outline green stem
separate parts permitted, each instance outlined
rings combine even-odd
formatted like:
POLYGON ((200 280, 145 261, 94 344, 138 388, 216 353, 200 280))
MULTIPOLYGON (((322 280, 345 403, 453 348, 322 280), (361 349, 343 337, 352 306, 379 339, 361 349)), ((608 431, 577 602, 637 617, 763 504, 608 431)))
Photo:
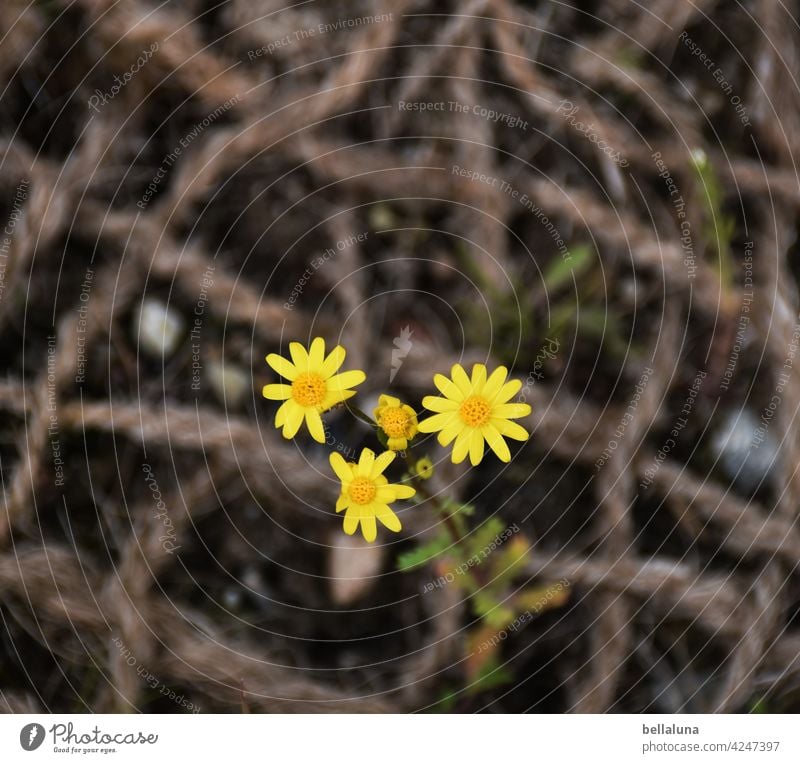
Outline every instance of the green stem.
POLYGON ((346 401, 345 400, 344 404, 348 411, 352 413, 357 418, 371 427, 376 428, 378 423, 358 407, 346 401))
POLYGON ((410 448, 406 448, 406 461, 409 468, 411 479, 418 494, 422 496, 424 500, 429 501, 434 504, 438 514, 443 517, 445 525, 450 535, 453 543, 460 543, 464 538, 460 528, 451 513, 447 510, 442 501, 437 495, 432 494, 422 480, 417 475, 415 469, 415 462, 410 448))
MULTIPOLYGON (((459 548, 464 548, 464 543, 466 539, 466 532, 462 522, 458 521, 461 517, 457 519, 455 513, 451 513, 440 497, 432 494, 422 480, 417 476, 414 468, 415 464, 410 448, 406 449, 406 458, 412 482, 417 492, 424 500, 429 501, 433 504, 438 514, 442 517, 445 528, 449 535, 452 543, 459 548)), ((479 567, 469 569, 468 573, 477 587, 482 587, 488 582, 484 573, 479 567)))

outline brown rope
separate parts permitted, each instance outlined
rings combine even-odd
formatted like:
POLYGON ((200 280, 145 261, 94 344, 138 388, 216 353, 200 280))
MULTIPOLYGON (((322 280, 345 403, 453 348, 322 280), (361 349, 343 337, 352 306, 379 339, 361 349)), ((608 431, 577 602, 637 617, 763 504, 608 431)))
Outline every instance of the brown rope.
MULTIPOLYGON (((600 254, 606 306, 625 315, 623 288, 634 277, 637 293, 628 358, 588 378, 565 338, 547 377, 530 384, 520 363, 533 439, 498 482, 517 480, 528 513, 542 465, 583 475, 589 485, 577 507, 592 536, 555 549, 547 537, 534 545, 530 580, 569 580, 573 598, 562 614, 581 642, 580 659, 567 649, 557 658, 572 712, 632 710, 645 677, 630 677, 640 629, 665 623, 677 641, 697 633, 725 655, 695 697, 683 696, 682 669, 663 661, 660 671, 681 701, 711 711, 740 711, 757 694, 789 692, 798 680, 797 635, 790 619, 800 545, 796 520, 800 497, 797 362, 786 364, 798 322, 798 296, 791 268, 800 185, 795 164, 800 105, 796 81, 797 37, 784 6, 760 1, 755 19, 716 2, 607 3, 594 27, 567 6, 535 13, 510 1, 475 0, 447 10, 423 1, 283 5, 270 0, 231 0, 210 17, 195 16, 200 2, 160 8, 142 0, 80 0, 54 28, 75 31, 77 57, 60 64, 46 6, 12 0, 0 18, 0 82, 10 103, 43 86, 16 134, 4 120, 0 140, 0 184, 12 200, 21 183, 27 188, 4 264, 0 324, 15 343, 0 388, 3 510, 0 514, 0 605, 12 635, 53 653, 82 710, 127 711, 153 706, 143 671, 209 710, 382 712, 426 708, 452 683, 465 648, 469 608, 454 586, 416 597, 401 585, 403 621, 390 641, 399 651, 358 670, 317 671, 292 627, 332 616, 318 582, 337 489, 322 455, 277 434, 259 388, 271 378, 262 357, 316 333, 347 346, 350 366, 371 369, 387 361, 395 327, 412 326, 417 344, 399 371, 406 391, 428 394, 433 372, 486 359, 486 348, 459 334, 468 279, 489 300, 493 320, 521 298, 527 324, 546 334, 549 312, 574 294, 547 295, 538 275, 557 254, 540 218, 548 216, 567 246, 590 240, 600 254), (781 450, 765 490, 746 500, 683 447, 662 461, 646 493, 641 486, 694 371, 729 361, 742 277, 723 292, 697 208, 692 212, 696 271, 689 277, 678 219, 653 154, 658 151, 688 204, 699 198, 689 151, 703 147, 721 179, 739 239, 753 241, 755 293, 738 383, 718 400, 705 384, 693 415, 698 435, 726 411, 748 405, 760 415, 782 373, 781 400, 767 429, 781 450), (139 299, 150 292, 176 303, 191 320, 202 293, 202 331, 218 356, 251 370, 253 392, 238 410, 225 410, 207 390, 196 400, 185 395, 186 358, 158 363, 140 356, 129 337, 139 299), (189 566, 221 536, 240 540, 243 567, 270 570, 266 605, 294 610, 253 628, 188 594, 183 560, 164 552, 165 529, 140 470, 143 460, 158 474, 174 543, 185 546, 189 566), (711 23, 735 24, 753 37, 748 68, 737 51, 709 50, 735 78, 752 120, 752 131, 741 129, 712 81, 687 93, 685 82, 701 79, 677 36, 689 26, 698 41, 711 23), (642 500, 657 504, 656 517, 697 540, 683 557, 642 551, 644 531, 634 518, 642 500), (524 131, 473 113, 403 111, 397 104, 427 101, 476 105, 527 121, 524 131), (318 252, 365 230, 318 271, 297 307, 286 309, 285 296, 318 252), (395 264, 406 307, 381 327, 372 300, 395 264), (158 47, 151 60, 97 112, 83 105, 151 45, 158 47), (195 133, 147 205, 135 204, 160 164, 193 129, 195 133), (255 505, 269 531, 243 538, 231 516, 255 505), (570 101, 598 140, 577 132, 558 109, 570 101), (424 316, 413 307, 427 290, 449 300, 424 316), (630 419, 630 392, 646 367, 649 377, 630 419), (60 86, 75 91, 57 99, 43 80, 58 68, 60 86), (53 483, 56 447, 67 471, 67 487, 53 483), (602 139, 630 163, 625 171, 598 148, 602 139), (453 175, 454 165, 485 175, 483 184, 453 175), (88 267, 94 274, 85 303, 76 288, 88 267), (624 419, 624 433, 610 458, 603 455, 624 419), (337 21, 385 16, 338 30, 337 21), (710 122, 727 137, 715 146, 710 122), (445 326, 434 339, 431 315, 445 326), (512 194, 491 179, 509 179, 512 194)), ((29 713, 68 707, 54 695, 18 681, 0 688, 0 711, 29 713)), ((459 498, 473 501, 470 471, 441 466, 439 474, 459 498)), ((429 521, 419 515, 404 521, 404 537, 431 532, 429 521)), ((364 388, 371 397, 389 389, 378 371, 364 388)), ((351 633, 351 655, 374 654, 351 633)), ((525 334, 520 357, 536 355, 525 334)))

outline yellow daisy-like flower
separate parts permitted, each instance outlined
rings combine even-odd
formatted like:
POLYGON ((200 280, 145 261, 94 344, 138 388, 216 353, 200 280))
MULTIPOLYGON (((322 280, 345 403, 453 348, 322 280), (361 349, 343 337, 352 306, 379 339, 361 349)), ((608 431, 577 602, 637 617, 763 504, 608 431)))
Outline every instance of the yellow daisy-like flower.
POLYGON ((414 468, 414 472, 418 478, 425 480, 432 478, 434 468, 432 460, 428 456, 424 456, 416 461, 414 468))
POLYGON ((414 488, 400 484, 390 484, 383 473, 397 455, 391 451, 385 452, 376 458, 372 450, 365 448, 361 453, 358 463, 347 463, 338 451, 330 454, 331 467, 342 484, 342 492, 336 504, 337 513, 345 510, 344 525, 344 532, 350 535, 354 534, 360 524, 364 538, 370 543, 377 537, 376 518, 391 531, 399 532, 401 528, 400 520, 388 505, 392 502, 412 497, 416 492, 414 488))
POLYGON ((438 431, 438 442, 445 447, 455 440, 452 452, 452 463, 461 463, 469 453, 471 464, 478 465, 483 458, 485 441, 501 461, 510 462, 510 451, 503 437, 524 441, 529 437, 528 433, 521 425, 509 420, 530 415, 531 409, 528 404, 508 402, 521 390, 520 380, 506 381, 508 372, 504 366, 498 367, 487 379, 487 370, 484 364, 474 364, 471 379, 460 364, 455 364, 451 370, 451 379, 439 373, 434 378, 434 383, 444 397, 428 396, 422 400, 423 406, 436 414, 420 422, 418 431, 428 433, 438 431))
POLYGON ((373 411, 378 425, 387 436, 387 446, 392 451, 405 450, 408 445, 408 441, 416 435, 418 430, 418 423, 416 413, 410 406, 402 404, 398 398, 387 395, 380 395, 378 407, 373 411))
POLYGON ((284 401, 276 413, 275 425, 287 439, 295 436, 304 420, 313 438, 320 443, 325 443, 325 433, 320 414, 355 395, 355 391, 349 388, 362 383, 366 377, 362 370, 352 370, 337 374, 345 359, 346 351, 341 345, 336 347, 325 357, 325 341, 320 337, 316 337, 307 351, 299 342, 291 342, 289 346, 291 361, 273 353, 266 357, 267 363, 279 374, 290 382, 264 385, 262 394, 267 399, 284 401))

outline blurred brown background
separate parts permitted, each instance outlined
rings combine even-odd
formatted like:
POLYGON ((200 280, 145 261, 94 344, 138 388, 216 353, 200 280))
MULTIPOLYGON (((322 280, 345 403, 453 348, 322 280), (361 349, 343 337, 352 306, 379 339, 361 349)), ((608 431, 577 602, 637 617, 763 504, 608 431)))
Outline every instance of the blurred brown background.
POLYGON ((15 712, 407 711, 596 712, 792 711, 798 704, 798 605, 797 252, 798 30, 796 2, 506 2, 307 2, 289 7, 266 0, 151 2, 143 0, 6 0, 0 18, 0 175, 5 225, 0 252, 1 359, 0 708, 15 712), (259 389, 273 379, 263 356, 319 334, 348 348, 348 366, 367 370, 362 406, 391 391, 418 406, 434 375, 457 362, 505 363, 522 382, 533 434, 506 468, 489 457, 476 469, 451 466, 431 442, 440 486, 475 506, 477 520, 498 516, 522 529, 533 560, 514 584, 568 582, 569 601, 536 617, 504 641, 501 654, 508 681, 476 692, 464 685, 467 636, 477 625, 463 594, 450 585, 424 592, 436 570, 397 571, 395 557, 432 533, 435 521, 423 506, 402 512, 404 531, 368 549, 342 535, 327 452, 356 453, 368 434, 340 411, 328 416, 330 442, 282 441, 259 389))

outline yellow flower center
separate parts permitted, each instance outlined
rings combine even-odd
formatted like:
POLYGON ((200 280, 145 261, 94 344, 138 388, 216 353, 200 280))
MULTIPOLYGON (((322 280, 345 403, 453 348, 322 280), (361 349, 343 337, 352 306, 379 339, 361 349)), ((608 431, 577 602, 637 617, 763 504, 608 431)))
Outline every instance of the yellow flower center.
POLYGON ((491 413, 491 408, 486 399, 480 396, 474 395, 465 399, 462 403, 459 409, 460 416, 464 423, 471 427, 480 427, 488 421, 491 413))
POLYGON ((408 430, 410 417, 406 411, 399 407, 397 408, 390 408, 384 411, 380 418, 380 423, 381 427, 388 436, 392 438, 398 438, 406 436, 408 430))
POLYGON ((291 393, 294 400, 303 407, 311 407, 319 405, 325 397, 327 392, 327 385, 325 381, 319 374, 313 373, 302 373, 292 382, 291 389, 291 393))
POLYGON ((361 505, 369 504, 375 497, 377 491, 373 481, 365 477, 361 476, 354 479, 349 488, 349 494, 354 503, 361 505))

